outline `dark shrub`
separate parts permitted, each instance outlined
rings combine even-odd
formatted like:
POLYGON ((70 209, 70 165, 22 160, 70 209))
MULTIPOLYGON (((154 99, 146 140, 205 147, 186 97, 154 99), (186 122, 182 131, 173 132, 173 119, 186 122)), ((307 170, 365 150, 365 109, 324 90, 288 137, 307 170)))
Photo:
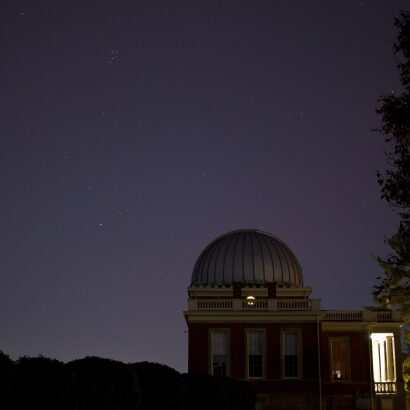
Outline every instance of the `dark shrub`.
POLYGON ((45 410, 53 410, 60 409, 64 401, 64 397, 67 386, 68 378, 64 366, 61 362, 40 356, 35 358, 23 357, 18 360, 15 365, 14 380, 7 396, 7 401, 6 408, 11 409, 38 408, 45 410))
POLYGON ((80 410, 135 410, 139 408, 140 398, 140 391, 138 377, 135 372, 124 363, 96 357, 86 357, 86 358, 70 362, 65 365, 71 375, 71 379, 67 396, 64 405, 65 410, 73 409, 80 410))
POLYGON ((8 398, 11 387, 13 383, 15 366, 13 361, 10 359, 11 358, 0 350, 0 408, 6 408, 7 403, 6 401, 8 398))
POLYGON ((251 387, 247 383, 229 378, 225 377, 216 377, 203 374, 199 374, 192 373, 182 375, 185 383, 185 410, 253 410, 255 405, 255 395, 251 387))
POLYGON ((140 410, 178 410, 182 409, 183 402, 182 397, 183 381, 181 375, 175 370, 167 366, 155 363, 142 362, 128 365, 139 375, 142 398, 140 410))

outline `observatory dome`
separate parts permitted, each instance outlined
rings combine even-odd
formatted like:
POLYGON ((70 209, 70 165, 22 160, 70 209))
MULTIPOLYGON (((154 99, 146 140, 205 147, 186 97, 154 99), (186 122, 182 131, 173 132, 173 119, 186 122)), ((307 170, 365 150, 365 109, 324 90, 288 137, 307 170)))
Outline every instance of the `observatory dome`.
POLYGON ((191 286, 207 286, 230 285, 235 282, 245 285, 263 285, 270 282, 275 282, 280 286, 303 287, 302 269, 297 259, 289 247, 278 238, 268 233, 257 230, 244 229, 229 232, 215 239, 203 250, 196 262, 192 275, 191 286))

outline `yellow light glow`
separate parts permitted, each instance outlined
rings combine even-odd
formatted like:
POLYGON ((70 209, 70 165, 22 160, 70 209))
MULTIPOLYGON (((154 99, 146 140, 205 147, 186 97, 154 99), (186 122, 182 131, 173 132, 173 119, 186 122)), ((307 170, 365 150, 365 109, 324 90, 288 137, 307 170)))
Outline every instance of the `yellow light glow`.
MULTIPOLYGON (((395 354, 394 337, 393 333, 373 333, 370 335, 372 342, 372 351, 373 373, 373 380, 377 383, 391 383, 396 381, 395 354)), ((383 389, 383 386, 379 387, 383 389)))
POLYGON ((255 301, 255 297, 253 296, 248 296, 246 299, 248 306, 253 306, 255 301))
POLYGON ((393 337, 393 333, 372 333, 370 336, 372 340, 376 340, 383 341, 389 336, 393 337))

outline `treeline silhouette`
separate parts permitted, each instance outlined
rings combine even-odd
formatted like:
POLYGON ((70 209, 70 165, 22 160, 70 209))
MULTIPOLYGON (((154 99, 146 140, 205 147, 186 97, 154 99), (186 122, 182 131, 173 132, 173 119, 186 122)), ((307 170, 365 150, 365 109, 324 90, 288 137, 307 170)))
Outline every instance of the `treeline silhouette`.
POLYGON ((250 410, 254 408, 255 394, 247 383, 229 378, 215 377, 203 374, 182 374, 167 366, 155 363, 146 362, 127 364, 117 361, 96 357, 88 357, 66 363, 45 357, 23 357, 14 362, 9 356, 0 351, 0 409, 6 410, 38 408, 44 410, 195 410, 250 410))

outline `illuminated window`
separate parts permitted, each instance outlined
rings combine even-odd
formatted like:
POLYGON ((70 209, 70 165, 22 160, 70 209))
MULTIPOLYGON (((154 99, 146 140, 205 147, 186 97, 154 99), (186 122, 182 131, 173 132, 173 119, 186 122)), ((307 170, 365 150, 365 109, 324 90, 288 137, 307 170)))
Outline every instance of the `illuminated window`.
POLYGON ((376 392, 383 393, 396 393, 396 388, 395 384, 396 378, 395 355, 394 337, 393 333, 371 333, 372 347, 373 377, 376 392))
POLYGON ((293 330, 282 331, 282 339, 283 373, 283 377, 288 378, 295 378, 300 377, 300 332, 293 330))
POLYGON ((248 378, 256 378, 263 377, 264 353, 264 347, 265 331, 247 331, 247 362, 248 378))
POLYGON ((348 338, 331 338, 330 341, 331 367, 331 376, 333 381, 345 381, 349 379, 349 371, 350 367, 349 362, 349 343, 348 338))
POLYGON ((228 346, 228 331, 211 331, 211 363, 212 375, 219 376, 228 376, 227 366, 228 346))

